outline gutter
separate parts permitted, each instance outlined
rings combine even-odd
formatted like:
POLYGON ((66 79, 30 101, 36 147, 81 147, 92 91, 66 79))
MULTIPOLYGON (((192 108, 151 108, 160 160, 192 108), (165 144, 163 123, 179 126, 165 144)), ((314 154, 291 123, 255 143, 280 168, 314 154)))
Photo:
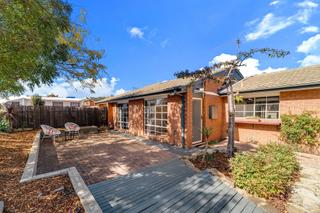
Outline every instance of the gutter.
POLYGON ((138 95, 134 95, 122 97, 113 99, 106 101, 107 102, 112 102, 110 103, 116 102, 120 100, 133 99, 141 98, 141 97, 157 95, 168 93, 175 93, 183 91, 181 87, 177 87, 175 88, 170 88, 169 90, 165 90, 157 92, 144 94, 138 95))
MULTIPOLYGON (((319 88, 320 84, 312 84, 310 85, 303 85, 295 86, 285 87, 271 88, 255 90, 239 91, 239 93, 253 93, 257 92, 274 91, 286 91, 297 90, 301 90, 305 88, 312 88, 316 89, 319 88)), ((228 94, 224 93, 219 93, 220 96, 225 96, 228 94)))

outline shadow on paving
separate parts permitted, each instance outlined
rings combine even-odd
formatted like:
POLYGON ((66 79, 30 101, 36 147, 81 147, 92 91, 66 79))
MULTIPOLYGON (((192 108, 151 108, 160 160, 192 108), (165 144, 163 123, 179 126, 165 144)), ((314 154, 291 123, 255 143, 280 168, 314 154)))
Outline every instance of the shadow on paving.
POLYGON ((135 141, 136 140, 107 132, 108 133, 92 134, 85 138, 77 139, 66 141, 57 141, 54 144, 51 140, 46 140, 41 143, 40 148, 38 161, 37 174, 49 172, 70 167, 76 167, 79 172, 87 184, 92 184, 121 175, 125 175, 129 173, 151 165, 157 164, 170 159, 177 157, 177 155, 159 148, 160 147, 146 145, 135 141))

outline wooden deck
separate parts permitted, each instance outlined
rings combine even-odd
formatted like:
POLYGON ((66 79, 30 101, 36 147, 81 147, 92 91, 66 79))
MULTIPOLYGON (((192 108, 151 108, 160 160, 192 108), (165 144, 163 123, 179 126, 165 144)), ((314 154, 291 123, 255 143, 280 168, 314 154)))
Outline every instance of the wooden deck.
POLYGON ((104 212, 174 212, 230 212, 234 213, 243 212, 247 213, 252 212, 257 213, 264 212, 252 202, 248 200, 231 188, 207 172, 197 173, 188 167, 180 160, 174 159, 159 165, 147 168, 141 171, 111 180, 105 181, 88 186, 93 195, 104 212))

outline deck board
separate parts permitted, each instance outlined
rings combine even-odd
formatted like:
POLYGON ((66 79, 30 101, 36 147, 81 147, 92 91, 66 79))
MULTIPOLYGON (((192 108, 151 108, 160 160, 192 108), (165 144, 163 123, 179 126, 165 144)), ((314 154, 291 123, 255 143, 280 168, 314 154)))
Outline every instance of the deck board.
POLYGON ((233 189, 222 182, 218 178, 207 172, 198 173, 187 166, 180 159, 175 159, 125 176, 105 181, 88 186, 93 195, 103 211, 104 212, 128 212, 132 213, 143 212, 213 212, 264 212, 259 208, 233 189))

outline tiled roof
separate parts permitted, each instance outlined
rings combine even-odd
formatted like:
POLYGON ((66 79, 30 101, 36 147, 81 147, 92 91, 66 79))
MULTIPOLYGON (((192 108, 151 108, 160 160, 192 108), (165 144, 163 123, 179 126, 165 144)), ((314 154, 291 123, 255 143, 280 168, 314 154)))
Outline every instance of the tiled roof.
MULTIPOLYGON (((258 74, 253 76, 248 77, 234 84, 233 89, 236 92, 249 92, 269 90, 286 89, 290 88, 301 87, 320 86, 320 65, 316 65, 312 66, 304 67, 299 68, 286 70, 284 71, 280 71, 269 73, 258 74)), ((224 90, 219 93, 224 93, 224 90)))
POLYGON ((145 86, 145 87, 127 92, 113 97, 108 97, 97 102, 98 103, 115 100, 129 98, 151 94, 169 91, 169 90, 173 90, 176 88, 178 88, 189 85, 193 80, 191 78, 188 78, 184 79, 177 79, 166 81, 161 82, 145 86))

